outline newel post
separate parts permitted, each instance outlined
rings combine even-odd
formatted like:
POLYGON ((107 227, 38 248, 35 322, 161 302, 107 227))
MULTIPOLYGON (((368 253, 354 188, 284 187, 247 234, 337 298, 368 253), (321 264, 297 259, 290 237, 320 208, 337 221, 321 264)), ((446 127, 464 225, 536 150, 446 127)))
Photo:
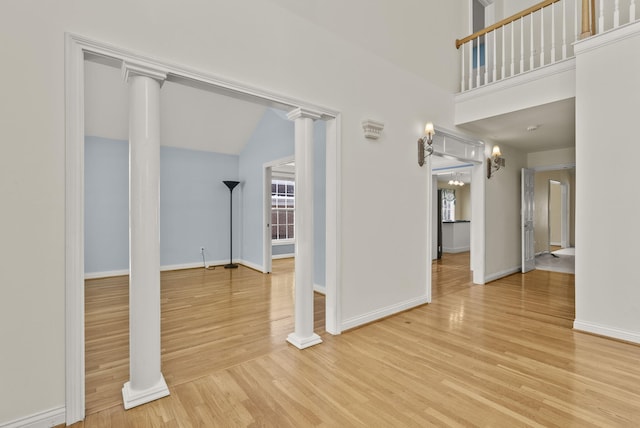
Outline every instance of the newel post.
POLYGON ((590 10, 593 14, 595 11, 595 0, 582 0, 582 25, 581 23, 582 30, 580 36, 580 40, 594 35, 594 28, 592 28, 590 16, 590 10))

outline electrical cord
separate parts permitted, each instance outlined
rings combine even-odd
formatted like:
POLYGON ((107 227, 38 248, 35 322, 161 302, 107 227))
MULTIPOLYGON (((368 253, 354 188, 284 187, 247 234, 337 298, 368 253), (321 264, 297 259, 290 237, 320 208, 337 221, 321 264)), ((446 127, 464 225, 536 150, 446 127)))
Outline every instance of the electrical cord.
POLYGON ((206 266, 205 258, 204 254, 204 251, 201 251, 201 253, 203 261, 203 268, 206 270, 215 270, 215 266, 206 266))

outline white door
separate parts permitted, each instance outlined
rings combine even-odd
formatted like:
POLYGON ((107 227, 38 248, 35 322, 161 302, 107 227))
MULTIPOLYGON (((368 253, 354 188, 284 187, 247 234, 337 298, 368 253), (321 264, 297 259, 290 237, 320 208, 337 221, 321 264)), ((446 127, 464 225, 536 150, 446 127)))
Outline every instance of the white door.
POLYGON ((535 171, 523 168, 522 170, 521 189, 521 219, 522 241, 522 274, 535 269, 535 252, 534 229, 534 193, 535 171))

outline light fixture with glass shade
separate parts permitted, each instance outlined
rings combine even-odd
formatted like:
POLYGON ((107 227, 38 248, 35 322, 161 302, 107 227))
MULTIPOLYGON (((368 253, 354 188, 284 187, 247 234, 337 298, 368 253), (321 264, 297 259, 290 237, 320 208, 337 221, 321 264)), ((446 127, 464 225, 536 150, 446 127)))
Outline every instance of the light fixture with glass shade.
POLYGON ((502 154, 499 146, 495 145, 492 150, 491 158, 487 158, 487 178, 490 179, 501 167, 505 167, 505 160, 502 156, 502 154))
POLYGON ((433 155, 433 149, 432 145, 433 141, 433 137, 435 134, 434 126, 432 122, 428 122, 425 127, 424 133, 423 137, 418 139, 418 162, 419 166, 423 166, 425 162, 425 157, 433 155))

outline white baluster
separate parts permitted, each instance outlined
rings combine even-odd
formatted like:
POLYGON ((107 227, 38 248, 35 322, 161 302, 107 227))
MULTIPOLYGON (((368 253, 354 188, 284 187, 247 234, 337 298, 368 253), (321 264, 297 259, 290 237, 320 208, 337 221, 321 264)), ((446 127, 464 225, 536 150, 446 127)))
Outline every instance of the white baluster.
POLYGON ((465 44, 460 45, 461 51, 461 92, 464 92, 465 90, 465 44))
POLYGON ((574 41, 575 41, 579 40, 580 30, 580 25, 578 19, 578 6, 579 0, 575 0, 574 3, 574 19, 575 37, 574 41))
POLYGON ((599 9, 598 31, 598 33, 600 33, 604 32, 604 0, 600 0, 599 9))
POLYGON ((619 27, 620 19, 619 4, 619 0, 615 0, 614 5, 614 28, 615 28, 619 27))
POLYGON ((520 69, 520 73, 524 73, 524 18, 523 16, 520 20, 520 65, 519 63, 520 69))
POLYGON ((540 67, 543 67, 545 63, 544 52, 545 47, 544 46, 545 41, 544 34, 544 9, 540 9, 541 20, 540 31, 540 44, 541 42, 540 49, 540 67))
POLYGON ((489 66, 488 57, 489 53, 488 44, 488 33, 484 35, 485 49, 485 67, 484 78, 484 82, 485 86, 489 82, 488 77, 489 79, 489 66))
POLYGON ((530 65, 529 70, 533 70, 535 66, 534 55, 534 13, 529 14, 531 18, 530 33, 530 65))
POLYGON ((562 2, 562 60, 566 59, 567 54, 566 41, 566 23, 567 19, 566 12, 566 0, 562 2))
POLYGON ((636 19, 636 11, 635 0, 631 0, 629 10, 629 22, 634 22, 636 19))
POLYGON ((480 36, 478 36, 477 39, 477 49, 476 56, 477 60, 476 75, 476 85, 477 87, 481 86, 480 73, 481 60, 480 55, 481 48, 480 41, 480 36))
POLYGON ((553 64, 555 61, 556 46, 555 33, 555 4, 554 2, 551 6, 551 43, 550 58, 550 62, 553 64))
POLYGON ((492 53, 493 65, 493 81, 495 82, 497 79, 497 51, 496 44, 497 34, 497 30, 492 31, 493 47, 492 53))
POLYGON ((472 39, 469 43, 469 71, 468 78, 469 84, 468 89, 472 89, 474 87, 473 84, 473 41, 472 39))
POLYGON ((505 74, 505 28, 503 25, 502 30, 502 47, 501 51, 502 55, 501 70, 501 79, 503 79, 506 77, 505 74))
POLYGON ((511 39, 510 54, 511 58, 510 65, 510 74, 512 77, 515 73, 514 56, 515 58, 514 47, 514 30, 515 22, 512 22, 510 26, 511 39))

